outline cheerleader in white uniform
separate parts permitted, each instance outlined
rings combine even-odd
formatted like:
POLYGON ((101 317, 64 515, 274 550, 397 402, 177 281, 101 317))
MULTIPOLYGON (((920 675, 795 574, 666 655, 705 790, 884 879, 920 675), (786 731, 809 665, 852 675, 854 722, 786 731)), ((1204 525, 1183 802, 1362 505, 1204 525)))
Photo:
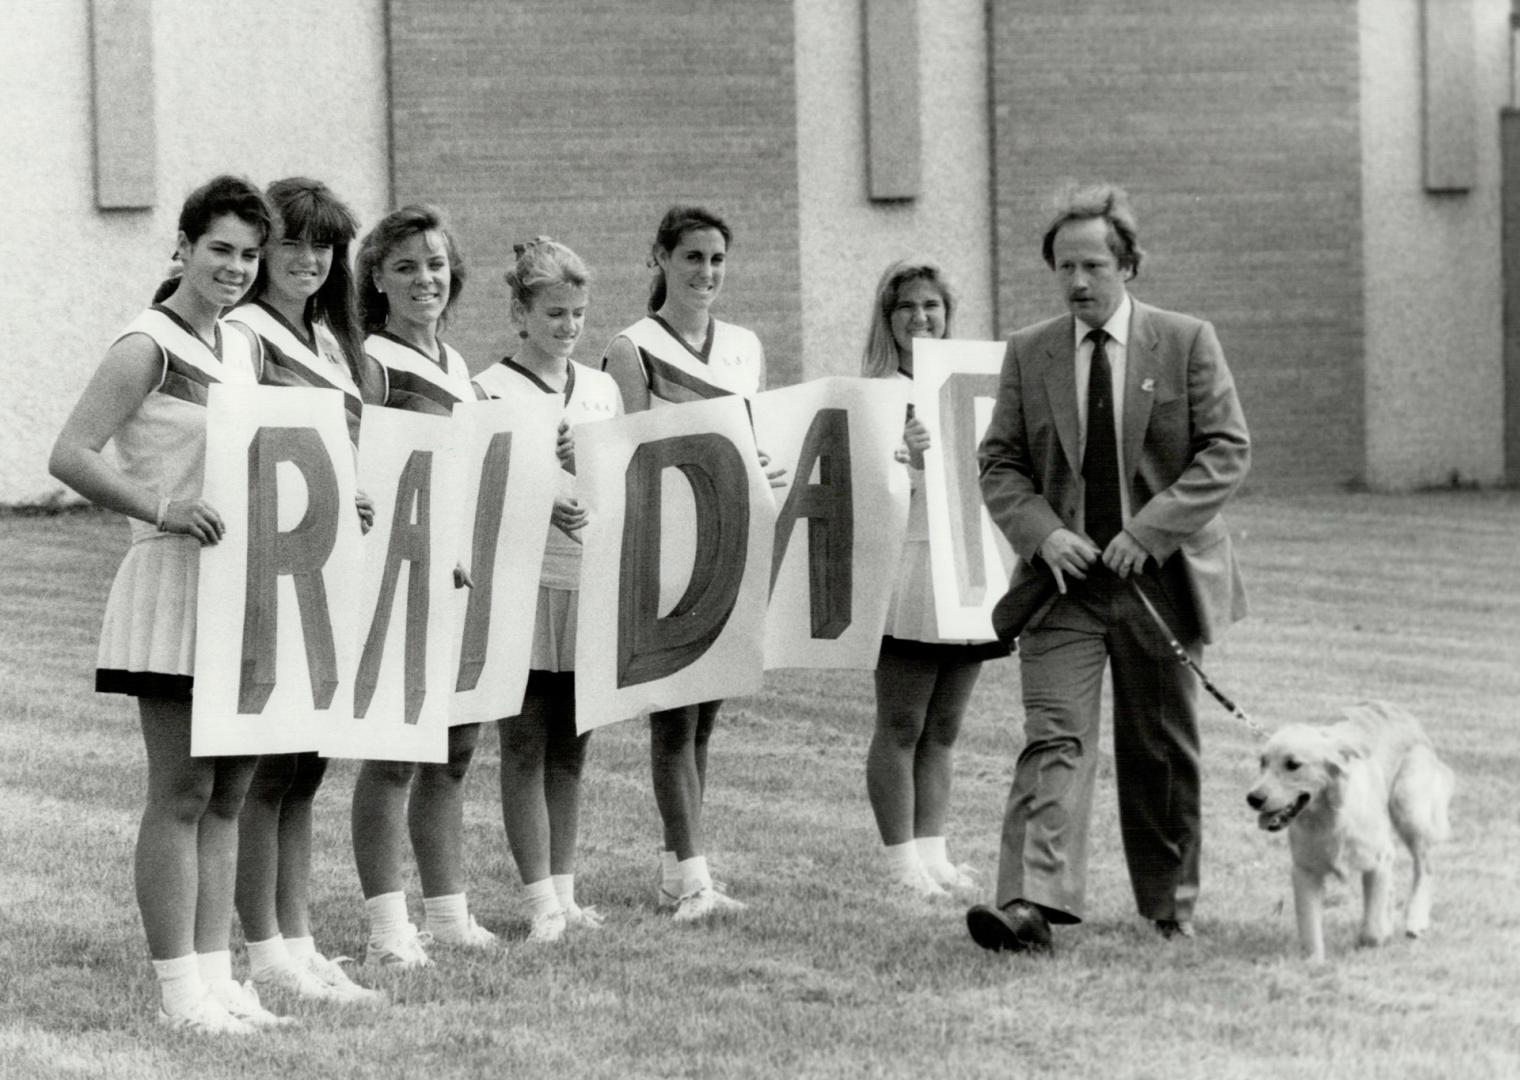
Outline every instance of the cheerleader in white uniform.
MULTIPOLYGON (((612 339, 601 364, 619 386, 625 410, 630 413, 653 407, 732 394, 750 396, 761 390, 765 356, 754 332, 713 318, 709 309, 722 288, 731 233, 724 221, 702 207, 674 206, 661 219, 649 261, 654 273, 647 316, 612 339)), ((718 911, 744 908, 712 880, 703 851, 701 812, 706 783, 708 742, 722 701, 651 712, 651 764, 654 792, 663 825, 661 904, 675 907, 674 918, 682 922, 700 920, 718 911)))
MULTIPOLYGON (((355 215, 324 184, 303 177, 272 182, 266 193, 276 218, 250 298, 226 316, 259 335, 265 359, 264 384, 333 389, 342 392, 352 441, 357 444, 362 404, 384 404, 384 371, 364 354, 353 295, 348 248, 358 233, 355 215)), ((360 1003, 379 1001, 384 995, 355 984, 341 967, 315 948, 309 909, 313 801, 326 771, 326 759, 312 752, 260 756, 240 818, 236 904, 247 945, 254 986, 312 1000, 360 1003)), ((361 494, 358 507, 365 531, 373 520, 373 505, 361 494)))
MULTIPOLYGON (((931 446, 931 433, 910 411, 900 457, 909 471, 911 494, 908 528, 875 675, 877 718, 866 767, 868 793, 883 844, 889 876, 893 883, 922 897, 946 897, 948 888, 973 886, 968 871, 953 865, 946 854, 945 825, 951 784, 952 750, 983 659, 1007 654, 999 643, 951 642, 938 637, 931 579, 925 497, 923 487, 923 453, 931 446)), ((912 380, 914 339, 948 337, 955 298, 942 270, 932 261, 920 259, 893 263, 881 278, 861 370, 864 376, 912 380)))
POLYGON ((190 757, 196 595, 200 546, 217 543, 225 529, 218 511, 200 498, 204 473, 207 388, 214 383, 252 386, 260 377, 257 338, 220 320, 221 312, 238 302, 254 280, 272 219, 260 191, 237 177, 221 176, 192 192, 180 214, 176 256, 183 274, 161 302, 137 317, 113 343, 57 438, 49 463, 52 474, 89 500, 130 517, 132 544, 115 578, 106 608, 96 676, 97 691, 136 695, 148 761, 148 793, 137 841, 134 868, 137 898, 162 996, 159 1020, 169 1025, 207 1033, 240 1034, 280 1021, 260 1006, 256 993, 233 980, 229 951, 239 810, 254 766, 252 757, 190 757), (110 440, 117 446, 114 460, 102 452, 110 440))
MULTIPOLYGON (((480 724, 453 725, 449 730, 446 764, 365 761, 361 767, 354 791, 351 823, 354 851, 369 927, 366 964, 408 969, 430 964, 425 947, 429 942, 487 949, 495 947, 496 935, 478 924, 467 908, 462 862, 464 780, 478 740, 480 724), (408 918, 401 864, 403 838, 409 832, 422 884, 425 922, 421 934, 408 918)), ((439 337, 439 328, 463 289, 465 271, 455 243, 437 208, 412 204, 388 214, 363 238, 356 267, 366 352, 384 368, 388 386, 387 405, 448 416, 454 403, 476 398, 464 359, 439 337)), ((461 568, 456 569, 456 581, 468 581, 461 568)))
POLYGON ((562 467, 543 560, 529 674, 521 714, 500 721, 502 806, 505 831, 524 886, 531 921, 530 942, 554 942, 570 927, 598 929, 604 920, 595 910, 575 903, 574 878, 581 777, 590 734, 577 736, 574 685, 576 610, 582 549, 575 533, 586 522, 586 511, 576 498, 573 428, 622 413, 619 388, 606 373, 574 363, 571 356, 584 325, 590 275, 574 251, 545 237, 515 247, 517 261, 506 277, 511 291, 511 316, 523 340, 518 352, 476 376, 476 387, 488 397, 541 399, 547 393, 563 402, 558 451, 562 467))

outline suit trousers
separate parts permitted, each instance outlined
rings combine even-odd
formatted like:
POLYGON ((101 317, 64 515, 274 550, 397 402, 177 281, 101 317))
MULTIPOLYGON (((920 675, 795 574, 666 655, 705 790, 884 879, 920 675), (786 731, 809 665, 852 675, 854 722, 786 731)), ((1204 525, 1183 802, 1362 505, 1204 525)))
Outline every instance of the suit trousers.
MULTIPOLYGON (((1005 808, 996 899, 1000 906, 1018 898, 1041 906, 1052 923, 1079 923, 1084 913, 1091 806, 1099 755, 1100 707, 1105 666, 1112 671, 1114 709, 1113 736, 1120 825, 1127 864, 1139 913, 1147 919, 1191 919, 1198 888, 1201 839, 1197 679, 1176 658, 1129 587, 1099 565, 1093 567, 1086 582, 1073 582, 1039 623, 1019 638, 1026 739, 1005 808)), ((1163 600, 1175 599, 1178 567, 1168 564, 1165 585, 1157 574, 1146 575, 1147 595, 1163 600)), ((1196 629, 1171 623, 1195 662, 1202 657, 1196 629)), ((1187 610, 1187 604, 1164 603, 1163 611, 1187 610)))

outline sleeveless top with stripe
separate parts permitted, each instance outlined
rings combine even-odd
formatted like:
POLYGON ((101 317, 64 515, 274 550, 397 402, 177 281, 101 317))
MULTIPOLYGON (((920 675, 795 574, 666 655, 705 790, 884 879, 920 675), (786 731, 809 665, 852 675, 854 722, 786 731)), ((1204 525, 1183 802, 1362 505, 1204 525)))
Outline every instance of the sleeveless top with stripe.
MULTIPOLYGON (((203 341, 178 314, 157 304, 137 316, 115 340, 142 333, 154 341, 163 359, 163 373, 158 383, 113 435, 119 467, 128 478, 174 501, 199 497, 203 488, 206 438, 208 388, 215 383, 256 385, 261 375, 262 361, 245 334, 217 320, 214 347, 203 341)), ((129 518, 133 542, 159 535, 153 523, 129 518)))
POLYGON ((361 412, 364 404, 384 404, 388 393, 383 366, 375 365, 377 375, 372 384, 362 388, 356 384, 336 340, 323 323, 312 324, 307 333, 297 329, 276 310, 259 300, 238 306, 225 317, 230 321, 242 323, 257 334, 263 343, 265 362, 262 380, 267 385, 336 389, 343 394, 351 442, 358 443, 361 412))
POLYGON ((733 394, 750 397, 759 391, 762 379, 763 354, 758 337, 749 329, 710 318, 707 337, 701 350, 694 349, 658 315, 649 315, 624 330, 619 336, 627 338, 637 350, 651 394, 651 405, 679 403, 733 394))
POLYGON ((438 343, 442 358, 442 364, 400 338, 383 330, 369 334, 364 343, 365 352, 384 369, 388 388, 385 403, 388 407, 408 408, 417 399, 424 399, 449 411, 456 402, 476 399, 467 365, 459 353, 440 339, 438 343))
MULTIPOLYGON (((479 374, 474 384, 484 397, 493 399, 538 398, 545 394, 563 396, 561 415, 574 427, 620 415, 622 411, 621 394, 612 376, 570 360, 564 391, 553 389, 534 373, 508 357, 479 374)), ((542 587, 566 590, 578 590, 583 546, 551 524, 548 529, 540 581, 542 587)), ((576 493, 576 476, 562 468, 558 474, 558 494, 569 497, 576 493)))

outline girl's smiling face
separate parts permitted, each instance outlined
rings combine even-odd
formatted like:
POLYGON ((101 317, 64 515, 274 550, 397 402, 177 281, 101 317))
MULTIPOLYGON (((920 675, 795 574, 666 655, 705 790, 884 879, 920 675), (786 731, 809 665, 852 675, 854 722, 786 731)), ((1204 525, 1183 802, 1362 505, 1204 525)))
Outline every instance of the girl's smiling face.
POLYGON ((667 298, 685 307, 706 309, 715 300, 721 289, 726 268, 726 243, 721 232, 712 226, 687 230, 672 251, 659 251, 657 259, 665 275, 667 298))
POLYGON ((179 235, 178 252, 183 268, 180 287, 191 290, 211 308, 228 308, 237 303, 249 289, 256 277, 262 248, 257 227, 232 214, 224 214, 211 221, 204 234, 191 244, 183 232, 179 235))
POLYGON ((266 267, 266 290, 290 306, 303 306, 325 283, 332 266, 333 246, 329 243, 316 243, 308 237, 285 236, 278 220, 264 251, 266 267))
POLYGON ((374 285, 387 298, 388 320, 433 329, 446 309, 450 295, 451 277, 447 248, 443 236, 436 229, 412 233, 388 251, 374 274, 374 285))
POLYGON ((563 282, 540 289, 526 306, 514 299, 513 314, 525 332, 527 344, 544 357, 569 358, 582 331, 589 297, 585 287, 563 282))

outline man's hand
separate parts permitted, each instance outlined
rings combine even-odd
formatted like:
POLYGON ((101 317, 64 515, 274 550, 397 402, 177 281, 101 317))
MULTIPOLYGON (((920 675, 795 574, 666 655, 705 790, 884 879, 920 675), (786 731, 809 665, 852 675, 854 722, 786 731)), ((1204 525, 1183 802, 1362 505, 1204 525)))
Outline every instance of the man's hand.
POLYGON ((1121 531, 1113 539, 1103 553, 1102 562, 1123 581, 1131 575, 1143 572, 1149 553, 1126 531, 1121 531))
POLYGON ((1086 580, 1086 571, 1101 552, 1089 538, 1066 528, 1057 528, 1042 541, 1038 550, 1039 555, 1050 569, 1055 579, 1058 590, 1062 595, 1067 592, 1065 574, 1079 580, 1086 580))

